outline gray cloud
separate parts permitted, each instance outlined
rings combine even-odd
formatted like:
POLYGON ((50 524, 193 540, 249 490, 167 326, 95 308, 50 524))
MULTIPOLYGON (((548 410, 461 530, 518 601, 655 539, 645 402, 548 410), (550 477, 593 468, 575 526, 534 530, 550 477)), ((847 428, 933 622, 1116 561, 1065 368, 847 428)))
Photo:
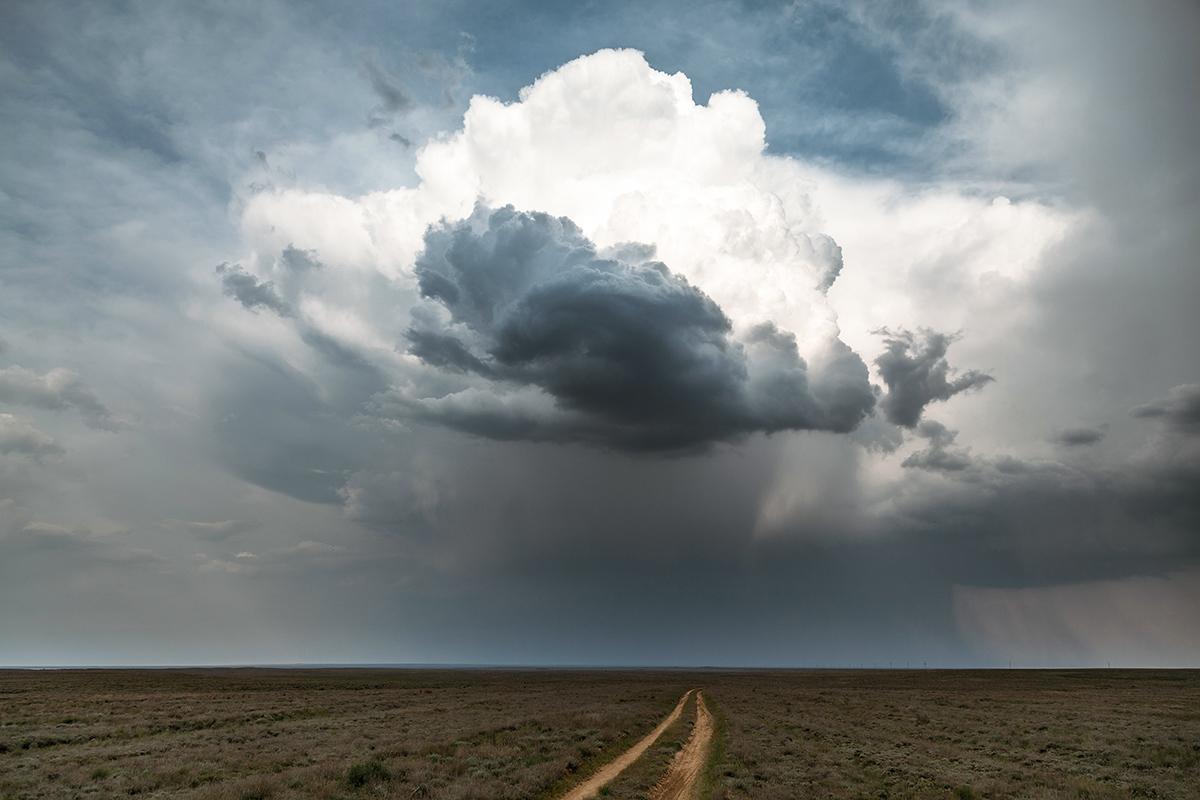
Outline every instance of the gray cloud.
POLYGON ((1174 387, 1166 397, 1154 402, 1138 406, 1131 412, 1135 417, 1160 419, 1170 427, 1192 433, 1200 432, 1200 384, 1188 384, 1174 387))
POLYGON ((337 409, 323 402, 313 381, 284 363, 247 357, 229 359, 213 382, 210 413, 213 420, 213 445, 217 458, 227 469, 250 483, 312 502, 338 502, 337 489, 345 483, 344 471, 370 456, 361 436, 343 420, 337 409))
POLYGON ((114 418, 109 410, 86 385, 78 373, 64 368, 53 369, 42 375, 18 366, 13 366, 0 371, 0 402, 58 411, 74 409, 80 412, 87 426, 97 430, 117 431, 124 428, 125 424, 114 418))
POLYGON ((1127 457, 1119 461, 1024 459, 1011 456, 977 456, 953 447, 956 433, 933 421, 921 422, 917 431, 931 441, 927 448, 910 455, 903 466, 938 473, 943 490, 933 491, 920 480, 896 505, 902 511, 887 523, 890 528, 909 531, 910 539, 921 529, 937 540, 967 536, 978 553, 971 568, 979 585, 1047 585, 1134 575, 1160 574, 1196 560, 1200 550, 1200 428, 1183 425, 1193 395, 1187 386, 1173 389, 1167 397, 1141 408, 1155 408, 1156 429, 1127 457))
POLYGON ((1125 487, 1123 494, 1132 513, 1148 517, 1170 517, 1180 524, 1188 539, 1200 547, 1200 538, 1195 535, 1200 529, 1200 384, 1188 384, 1174 387, 1163 399, 1134 408, 1135 416, 1157 420, 1159 426, 1147 444, 1136 453, 1124 478, 1125 487))
POLYGON ((404 335, 408 342, 408 352, 418 357, 425 363, 438 368, 461 373, 477 373, 483 375, 491 374, 491 368, 471 352, 467 345, 454 336, 424 329, 409 328, 404 335))
POLYGON ((852 441, 869 451, 883 453, 894 453, 904 442, 904 434, 902 429, 882 419, 875 415, 871 415, 848 437, 852 441))
POLYGON ((1064 429, 1055 433, 1051 438, 1054 443, 1065 446, 1071 447, 1095 444, 1102 440, 1106 434, 1106 426, 1096 426, 1092 427, 1081 427, 1064 429))
POLYGON ((972 465, 972 460, 966 451, 957 451, 949 449, 956 439, 957 432, 948 430, 944 425, 932 420, 925 420, 917 426, 917 434, 929 440, 929 446, 925 449, 913 453, 902 462, 902 466, 908 468, 917 468, 930 471, 955 472, 964 470, 972 465))
POLYGON ((316 251, 299 249, 290 244, 281 253, 281 262, 294 272, 300 273, 310 270, 322 269, 323 265, 316 257, 316 251))
POLYGON ((979 388, 995 379, 989 375, 972 369, 956 378, 945 358, 949 345, 955 340, 955 336, 924 329, 915 334, 906 330, 892 331, 884 329, 886 351, 874 361, 889 391, 880 404, 887 419, 895 424, 910 428, 916 427, 926 406, 931 402, 942 401, 967 390, 979 388))
POLYGON ((390 532, 403 529, 409 538, 429 532, 436 521, 439 500, 437 483, 411 469, 383 474, 359 472, 350 476, 345 485, 338 493, 344 502, 343 513, 356 522, 375 529, 390 532))
POLYGON ((414 325, 407 333, 409 352, 436 368, 477 376, 502 393, 514 387, 537 388, 554 400, 555 414, 523 402, 506 403, 484 393, 449 404, 421 403, 411 407, 428 418, 490 438, 581 440, 629 450, 671 450, 697 447, 756 431, 805 430, 853 431, 875 402, 862 360, 844 345, 815 377, 799 353, 794 335, 768 322, 751 328, 738 342, 731 322, 713 300, 658 261, 635 262, 601 255, 569 219, 516 211, 510 206, 494 211, 480 207, 472 219, 429 229, 415 269, 422 295, 442 304, 451 319, 442 325, 432 313, 414 314, 414 325))
POLYGON ((246 309, 251 310, 261 307, 273 311, 283 317, 290 317, 294 313, 290 305, 277 294, 271 281, 259 282, 258 279, 244 271, 240 266, 224 263, 216 267, 216 272, 222 276, 221 280, 224 294, 239 301, 246 309))
POLYGON ((0 454, 16 453, 36 457, 64 454, 64 450, 52 437, 36 429, 29 420, 12 414, 0 413, 0 454))

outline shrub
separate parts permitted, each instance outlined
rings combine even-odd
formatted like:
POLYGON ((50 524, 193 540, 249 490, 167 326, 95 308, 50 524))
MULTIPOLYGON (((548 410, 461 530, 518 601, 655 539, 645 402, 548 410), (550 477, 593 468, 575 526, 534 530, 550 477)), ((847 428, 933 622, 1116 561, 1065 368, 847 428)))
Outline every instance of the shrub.
POLYGON ((384 782, 390 780, 391 774, 384 765, 375 759, 350 766, 346 771, 345 780, 346 784, 353 788, 359 788, 370 784, 384 782))

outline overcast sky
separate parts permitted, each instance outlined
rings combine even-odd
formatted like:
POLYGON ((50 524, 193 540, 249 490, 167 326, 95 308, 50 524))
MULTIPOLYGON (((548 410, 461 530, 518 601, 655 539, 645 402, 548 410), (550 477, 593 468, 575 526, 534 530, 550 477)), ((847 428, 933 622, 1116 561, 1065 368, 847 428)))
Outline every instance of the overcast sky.
POLYGON ((1200 48, 1200 9, 1192 2, 821 2, 75 2, 12 0, 0 9, 0 665, 414 663, 793 666, 1200 666, 1200 48))

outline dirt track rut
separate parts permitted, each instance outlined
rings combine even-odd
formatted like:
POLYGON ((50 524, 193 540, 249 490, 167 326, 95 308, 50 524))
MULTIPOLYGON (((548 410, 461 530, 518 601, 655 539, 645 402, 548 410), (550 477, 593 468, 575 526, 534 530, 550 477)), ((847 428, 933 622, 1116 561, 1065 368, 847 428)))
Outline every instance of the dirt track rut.
POLYGON ((675 756, 663 777, 650 793, 651 800, 686 800, 691 796, 693 788, 707 757, 708 745, 714 729, 713 719, 705 704, 702 693, 697 692, 697 714, 691 735, 685 745, 675 756))
POLYGON ((685 694, 674 709, 653 731, 615 759, 604 766, 584 782, 560 797, 559 800, 586 800, 597 795, 601 787, 615 778, 626 768, 636 761, 662 734, 680 715, 688 699, 694 690, 685 694))
POLYGON ((683 696, 672 712, 649 734, 585 781, 560 797, 559 800, 586 800, 597 795, 601 787, 614 779, 644 753, 680 715, 687 701, 693 692, 697 692, 697 717, 691 734, 686 744, 675 756, 663 777, 651 792, 651 800, 686 800, 704 763, 713 728, 712 718, 698 690, 691 690, 683 696))

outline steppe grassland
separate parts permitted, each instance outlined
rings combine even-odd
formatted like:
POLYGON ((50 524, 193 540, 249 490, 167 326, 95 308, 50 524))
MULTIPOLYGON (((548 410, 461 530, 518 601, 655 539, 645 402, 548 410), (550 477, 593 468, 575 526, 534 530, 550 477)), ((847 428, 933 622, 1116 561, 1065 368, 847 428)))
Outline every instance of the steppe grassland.
POLYGON ((252 670, 4 671, 0 678, 0 798, 228 798, 232 800, 303 797, 537 798, 609 760, 655 727, 693 682, 680 673, 558 671, 252 670))
POLYGON ((1200 798, 1200 671, 890 671, 860 670, 713 675, 707 696, 723 711, 728 729, 725 750, 710 767, 708 790, 711 797, 796 798, 1073 798, 1200 798))
MULTIPOLYGON (((1082 798, 1200 798, 1200 671, 973 672, 966 671, 610 672, 518 671, 194 670, 0 672, 0 797, 174 797, 252 800, 271 798, 550 798, 631 745, 657 724, 689 688, 703 687, 719 733, 702 790, 703 798, 1082 798)), ((695 701, 642 760, 606 789, 606 798, 642 798, 690 731, 695 701)))

